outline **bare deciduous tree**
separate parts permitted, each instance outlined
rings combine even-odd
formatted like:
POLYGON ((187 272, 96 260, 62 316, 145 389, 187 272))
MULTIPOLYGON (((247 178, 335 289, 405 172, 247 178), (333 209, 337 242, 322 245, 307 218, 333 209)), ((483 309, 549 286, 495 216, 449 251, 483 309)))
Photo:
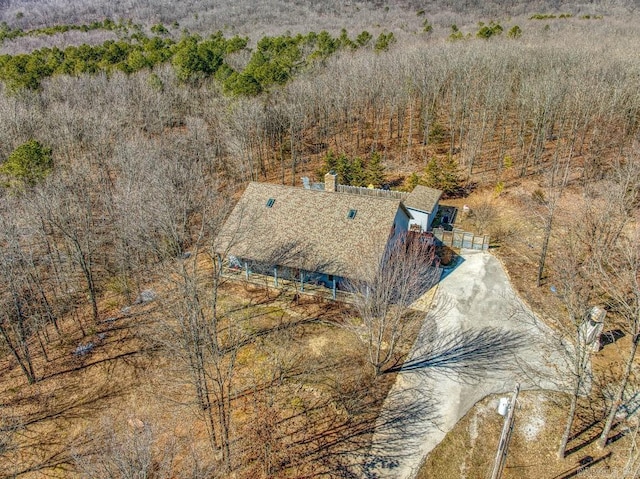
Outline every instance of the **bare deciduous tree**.
POLYGON ((611 403, 603 429, 598 442, 599 447, 604 447, 608 441, 608 436, 623 400, 633 368, 640 339, 640 254, 639 245, 640 238, 637 231, 632 236, 619 239, 618 244, 614 252, 608 255, 608 259, 605 263, 600 265, 600 272, 603 279, 601 284, 610 299, 610 306, 612 310, 623 318, 622 325, 623 329, 631 338, 623 372, 611 403))
POLYGON ((374 265, 362 274, 362 278, 349 280, 347 289, 353 294, 355 310, 359 317, 355 326, 351 325, 367 348, 369 362, 372 366, 376 376, 380 374, 383 368, 395 359, 398 343, 405 339, 407 331, 423 318, 409 307, 439 279, 440 271, 438 267, 434 248, 427 238, 410 234, 401 234, 392 240, 379 265, 374 265))
POLYGON ((178 299, 174 302, 166 305, 168 314, 161 321, 154 337, 177 361, 188 378, 187 382, 193 390, 196 403, 202 414, 213 449, 220 452, 223 469, 230 471, 232 466, 231 434, 232 430, 231 399, 232 401, 237 352, 246 340, 245 335, 236 323, 229 318, 219 304, 219 287, 222 280, 222 264, 213 242, 228 205, 225 198, 205 194, 206 198, 201 204, 202 224, 190 255, 180 260, 168 276, 171 290, 178 299), (201 262, 206 262, 205 255, 211 262, 205 271, 201 262))
POLYGON ((558 283, 557 293, 564 307, 564 314, 557 314, 549 315, 548 319, 556 333, 555 343, 566 359, 567 367, 560 373, 563 377, 558 379, 567 386, 570 397, 570 403, 566 418, 565 426, 558 451, 558 457, 564 458, 575 420, 579 397, 587 390, 589 382, 590 347, 587 335, 587 325, 595 292, 590 276, 590 263, 583 261, 582 251, 575 240, 575 236, 570 234, 566 241, 562 259, 558 260, 555 278, 558 283))
POLYGON ((192 479, 202 479, 216 477, 213 469, 195 451, 188 443, 175 437, 172 431, 165 431, 153 424, 144 422, 138 418, 118 421, 112 418, 103 418, 99 428, 90 428, 87 432, 86 443, 78 447, 73 456, 73 461, 81 477, 96 479, 123 479, 144 478, 167 479, 179 476, 192 479))
POLYGON ((26 279, 22 271, 23 256, 20 248, 16 225, 11 223, 5 218, 0 218, 0 278, 1 282, 0 291, 0 337, 19 365, 30 384, 34 383, 37 379, 33 364, 30 340, 34 325, 29 313, 29 290, 26 279))

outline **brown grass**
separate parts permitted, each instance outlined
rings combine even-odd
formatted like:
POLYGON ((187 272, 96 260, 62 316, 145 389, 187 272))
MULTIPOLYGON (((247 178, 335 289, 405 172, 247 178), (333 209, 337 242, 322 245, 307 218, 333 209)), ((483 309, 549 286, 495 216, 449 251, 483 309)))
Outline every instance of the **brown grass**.
MULTIPOLYGON (((514 430, 503 474, 503 479, 565 478, 576 472, 581 463, 592 458, 595 462, 577 477, 617 477, 624 466, 627 457, 623 454, 609 454, 610 450, 600 450, 589 441, 593 433, 588 424, 580 424, 576 430, 588 429, 569 443, 569 453, 565 459, 558 459, 557 450, 565 417, 565 399, 562 394, 543 391, 522 391, 519 396, 514 430)), ((498 396, 489 396, 475 405, 425 460, 417 479, 452 477, 470 479, 485 479, 490 476, 504 419, 497 412, 498 396)), ((615 444, 615 451, 626 452, 631 439, 624 437, 615 444)), ((585 398, 583 408, 587 402, 585 398)))
MULTIPOLYGON (((270 440, 271 474, 280 477, 327 476, 366 448, 377 413, 396 375, 389 374, 378 380, 372 378, 361 346, 352 334, 338 325, 346 313, 342 305, 307 296, 294 299, 293 294, 271 291, 240 283, 226 283, 221 294, 221 308, 232 310, 231 318, 257 337, 239 350, 233 404, 234 466, 238 477, 261 477, 266 470, 259 446, 270 440), (272 417, 273 423, 259 422, 272 417)), ((163 350, 154 348, 147 338, 169 298, 160 296, 158 301, 131 308, 131 316, 91 326, 91 335, 84 338, 71 318, 63 321, 65 339, 55 341, 47 347, 51 362, 45 363, 36 350, 36 363, 42 379, 34 385, 27 385, 14 361, 5 356, 0 364, 3 380, 0 389, 0 402, 6 415, 20 419, 21 426, 13 439, 15 450, 5 455, 0 471, 1 476, 40 477, 76 477, 73 455, 86 453, 102 447, 96 440, 104 434, 104 423, 114 428, 117 435, 131 434, 133 425, 141 423, 153 427, 158 434, 157 448, 171 439, 179 442, 178 458, 185 457, 190 447, 207 451, 206 431, 184 372, 163 350), (79 358, 72 354, 77 344, 94 341, 96 346, 90 354, 79 358)), ((158 283, 162 296, 171 293, 158 283)))

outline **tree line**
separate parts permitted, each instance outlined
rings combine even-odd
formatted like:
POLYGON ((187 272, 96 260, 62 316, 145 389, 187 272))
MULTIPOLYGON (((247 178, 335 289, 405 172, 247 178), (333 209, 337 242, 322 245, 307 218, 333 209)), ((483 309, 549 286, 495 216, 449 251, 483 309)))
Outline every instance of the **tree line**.
MULTIPOLYGON (((100 45, 88 45, 70 46, 63 49, 56 47, 39 49, 27 54, 0 55, 0 78, 10 90, 37 89, 45 78, 60 74, 71 75, 94 74, 101 72, 110 73, 117 70, 130 74, 168 62, 172 63, 179 79, 185 81, 213 77, 220 81, 226 91, 235 95, 255 95, 273 85, 281 85, 287 82, 296 72, 328 57, 341 49, 347 48, 353 50, 371 44, 376 51, 387 50, 394 40, 393 33, 381 33, 374 42, 370 33, 364 30, 352 41, 344 28, 339 36, 334 38, 327 32, 264 37, 258 41, 255 50, 248 49, 249 38, 236 36, 226 39, 221 31, 204 38, 186 33, 177 42, 165 35, 169 31, 161 24, 156 24, 150 30, 160 34, 149 37, 139 30, 122 40, 108 40, 100 45), (251 55, 244 68, 234 69, 225 58, 242 51, 251 55)), ((99 28, 115 27, 112 21, 105 20, 99 28)))
POLYGON ((122 22, 116 23, 112 20, 108 18, 101 21, 95 21, 88 24, 77 25, 73 24, 64 24, 26 30, 19 28, 12 28, 5 22, 0 23, 0 44, 7 40, 12 40, 20 37, 44 35, 50 36, 75 30, 82 32, 88 32, 94 30, 123 31, 125 32, 131 27, 138 30, 142 29, 140 25, 134 25, 130 22, 126 24, 122 22))

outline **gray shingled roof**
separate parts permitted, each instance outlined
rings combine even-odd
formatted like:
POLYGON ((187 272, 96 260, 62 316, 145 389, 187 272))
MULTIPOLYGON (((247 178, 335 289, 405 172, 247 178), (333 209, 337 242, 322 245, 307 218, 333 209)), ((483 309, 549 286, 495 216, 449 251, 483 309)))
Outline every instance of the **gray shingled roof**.
POLYGON ((218 237, 218 252, 243 258, 266 262, 270 264, 287 266, 352 278, 361 276, 365 270, 380 263, 399 208, 409 217, 411 216, 400 200, 313 190, 279 185, 251 182, 225 223, 218 237), (354 219, 347 218, 350 210, 356 210, 354 219), (266 206, 270 198, 275 200, 270 208, 266 206))
POLYGON ((427 213, 431 213, 436 206, 442 194, 443 191, 421 185, 417 185, 414 189, 407 197, 404 201, 406 207, 427 213))

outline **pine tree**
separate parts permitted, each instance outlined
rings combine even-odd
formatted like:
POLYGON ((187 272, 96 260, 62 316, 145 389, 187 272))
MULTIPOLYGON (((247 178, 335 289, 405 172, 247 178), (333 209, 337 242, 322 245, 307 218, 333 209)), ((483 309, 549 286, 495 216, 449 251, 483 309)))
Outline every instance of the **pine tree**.
POLYGON ((338 175, 338 183, 345 185, 351 185, 352 178, 352 174, 351 161, 345 154, 341 154, 337 159, 335 171, 338 175))
POLYGON ((351 185, 356 186, 367 186, 367 176, 362 159, 357 157, 352 160, 351 165, 351 185))
POLYGON ((323 179, 325 174, 331 171, 337 171, 337 159, 332 150, 328 151, 323 160, 323 164, 318 171, 318 175, 321 181, 323 179))
POLYGON ((447 159, 438 159, 434 157, 429 161, 425 170, 425 174, 422 179, 421 183, 429 187, 441 190, 448 195, 454 194, 461 187, 461 181, 458 164, 453 157, 447 155, 447 159))
POLYGON ((378 152, 374 152, 371 157, 366 167, 366 177, 367 183, 372 185, 377 188, 381 187, 384 182, 385 178, 385 168, 382 162, 381 156, 378 152))
POLYGON ((438 160, 433 156, 429 161, 425 169, 425 173, 421 181, 422 184, 429 187, 439 189, 442 181, 441 169, 438 160))
POLYGON ((405 185, 404 186, 406 191, 411 192, 420 182, 420 177, 417 173, 413 172, 405 181, 405 185))
POLYGON ((19 146, 10 154, 5 163, 0 166, 0 172, 27 185, 32 186, 47 175, 53 166, 52 151, 51 149, 42 145, 39 141, 33 139, 19 146))
POLYGON ((442 175, 442 179, 441 190, 449 195, 454 193, 461 187, 461 182, 459 168, 457 161, 452 156, 448 155, 441 163, 442 175))

